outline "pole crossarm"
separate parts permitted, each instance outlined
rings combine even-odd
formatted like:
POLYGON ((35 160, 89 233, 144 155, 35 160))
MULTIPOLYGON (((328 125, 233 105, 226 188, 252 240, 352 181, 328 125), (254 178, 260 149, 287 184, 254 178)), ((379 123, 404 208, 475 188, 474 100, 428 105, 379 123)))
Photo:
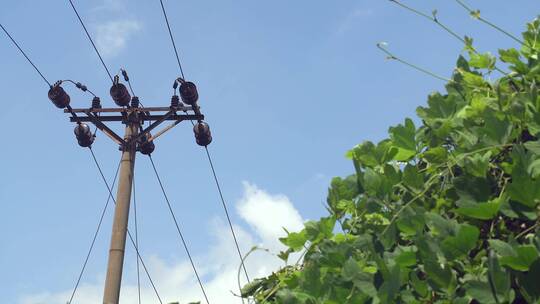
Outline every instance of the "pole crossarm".
MULTIPOLYGON (((86 112, 95 113, 105 113, 124 112, 128 113, 135 112, 167 112, 172 110, 171 107, 139 107, 135 108, 131 107, 129 108, 79 108, 68 110, 70 109, 64 109, 64 113, 72 113, 70 112, 79 113, 88 113, 86 112)), ((175 108, 176 111, 190 111, 194 108, 190 106, 179 107, 175 108)))
MULTIPOLYGON (((175 121, 196 120, 196 121, 200 120, 204 120, 204 115, 190 114, 174 114, 169 117, 163 120, 168 121, 175 121)), ((117 115, 113 116, 100 116, 99 119, 102 122, 115 121, 119 121, 121 122, 126 120, 126 116, 120 116, 117 115)), ((70 116, 70 122, 93 122, 92 118, 88 117, 79 117, 75 118, 70 116)), ((148 120, 155 121, 162 118, 164 115, 150 115, 144 117, 144 120, 148 120)))
POLYGON ((64 112, 71 114, 70 121, 75 123, 90 122, 112 139, 116 143, 123 147, 135 144, 146 136, 148 141, 152 141, 181 122, 187 120, 192 120, 200 121, 204 120, 204 115, 201 114, 198 107, 183 106, 181 107, 139 107, 117 108, 82 108, 74 109, 70 107, 64 109, 64 112), (108 127, 104 122, 124 122, 122 123, 137 122, 141 127, 146 120, 152 122, 146 129, 142 129, 140 133, 126 140, 121 137, 108 127), (155 136, 151 136, 150 132, 165 121, 173 121, 175 122, 159 131, 155 136), (119 113, 115 115, 102 115, 102 113, 119 113), (84 113, 87 117, 75 115, 76 113, 84 113), (167 112, 163 114, 151 114, 154 112, 167 112), (178 111, 184 111, 186 114, 177 114, 178 111), (196 114, 187 114, 188 111, 192 111, 196 114))

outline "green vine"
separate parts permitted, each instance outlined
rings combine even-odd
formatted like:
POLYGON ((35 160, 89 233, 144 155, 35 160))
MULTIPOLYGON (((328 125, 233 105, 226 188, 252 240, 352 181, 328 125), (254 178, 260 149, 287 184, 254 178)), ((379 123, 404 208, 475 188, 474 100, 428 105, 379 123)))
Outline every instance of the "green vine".
MULTIPOLYGON (((540 19, 534 19, 523 34, 521 49, 499 50, 499 58, 465 47, 469 58, 459 56, 455 73, 447 80, 446 93, 433 93, 428 98, 426 106, 416 109, 421 122, 418 127, 411 119, 389 129, 389 137, 376 144, 368 141, 356 146, 346 154, 353 161, 355 173, 345 178, 333 178, 329 189, 327 202, 328 216, 316 221, 306 222, 303 230, 290 233, 280 241, 288 248, 278 256, 287 262, 291 253, 303 252, 303 257, 298 263, 284 267, 265 278, 257 279, 242 289, 242 296, 256 303, 319 304, 368 303, 540 303, 540 297, 540 136, 540 40, 540 19), (498 58, 511 72, 494 81, 487 80, 498 58)), ((432 73, 408 63, 402 62, 428 74, 432 73)), ((392 59, 400 60, 379 45, 392 59)))

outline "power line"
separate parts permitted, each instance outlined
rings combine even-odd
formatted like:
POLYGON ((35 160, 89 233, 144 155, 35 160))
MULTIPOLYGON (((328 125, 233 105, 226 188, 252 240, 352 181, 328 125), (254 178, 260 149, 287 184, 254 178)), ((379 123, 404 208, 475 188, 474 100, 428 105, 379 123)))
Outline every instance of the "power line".
POLYGON ((189 259, 194 272, 207 303, 210 304, 209 300, 206 293, 202 282, 200 278, 186 242, 182 233, 175 215, 163 185, 162 182, 152 158, 149 154, 149 158, 161 189, 171 214, 182 243, 185 250, 189 259))
POLYGON ((185 79, 184 73, 182 67, 178 52, 176 46, 172 33, 168 19, 164 5, 162 0, 160 0, 160 2, 163 14, 165 19, 169 34, 174 50, 176 57, 180 70, 181 74, 183 79, 185 79))
POLYGON ((84 23, 77 10, 72 1, 73 0, 68 0, 83 28, 87 36, 93 47, 101 62, 109 77, 112 83, 113 82, 114 84, 114 82, 113 78, 102 57, 92 39, 84 23))
MULTIPOLYGON (((236 236, 228 211, 225 201, 223 197, 220 185, 207 147, 205 146, 206 151, 214 177, 220 196, 230 228, 232 233, 236 248, 239 255, 240 260, 242 261, 242 256, 236 236)), ((182 78, 186 79, 185 78, 182 67, 174 39, 163 2, 163 0, 160 0, 160 2, 164 18, 166 22, 167 27, 169 34, 180 70, 181 72, 182 78)), ((249 276, 245 266, 242 262, 242 266, 248 282, 250 282, 249 276)), ((195 122, 191 121, 193 127, 195 122)))
MULTIPOLYGON (((95 232, 92 241, 81 270, 77 279, 76 284, 69 300, 67 303, 71 304, 79 285, 87 265, 90 256, 101 227, 107 209, 111 198, 110 192, 109 194, 106 203, 103 209, 95 232)), ((113 179, 112 187, 114 188, 115 183, 117 178, 121 162, 119 162, 113 179)), ((90 151, 95 161, 95 156, 90 146, 90 151)))
POLYGON ((226 216, 232 235, 235 243, 238 254, 242 263, 241 265, 244 271, 248 283, 250 283, 250 279, 246 268, 244 262, 243 264, 243 259, 242 255, 236 235, 229 214, 227 206, 225 202, 217 175, 207 146, 205 146, 205 149, 208 159, 213 175, 216 184, 221 200, 226 216))
MULTIPOLYGON (((127 229, 127 233, 131 242, 135 249, 138 257, 148 278, 155 293, 160 303, 163 304, 163 303, 148 270, 141 255, 140 254, 138 247, 135 242, 129 230, 130 229, 127 229)), ((113 196, 112 193, 111 187, 109 187, 102 170, 94 154, 92 153, 93 158, 96 165, 98 169, 102 179, 112 199, 114 204, 116 205, 116 201, 113 196)))
POLYGON ((41 72, 32 61, 26 54, 19 45, 5 28, 1 23, 0 26, 5 33, 10 39, 13 43, 18 49, 21 53, 33 67, 36 71, 47 84, 50 88, 51 87, 53 86, 51 84, 41 72))
MULTIPOLYGON (((124 69, 120 69, 120 71, 125 81, 128 83, 129 89, 132 95, 132 97, 136 97, 136 95, 132 87, 131 81, 128 75, 126 70, 124 69)), ((144 107, 144 105, 139 99, 139 103, 141 107, 144 107)), ((150 124, 150 121, 149 122, 150 124)))
MULTIPOLYGON (((135 179, 135 174, 133 173, 132 185, 133 191, 133 195, 134 215, 135 237, 135 242, 137 246, 138 247, 139 247, 138 236, 138 232, 137 211, 137 202, 136 198, 135 179)), ((137 256, 137 262, 136 266, 137 274, 137 281, 138 299, 138 303, 141 304, 141 299, 140 278, 140 270, 139 259, 137 256)))
MULTIPOLYGON (((206 146, 205 147, 208 158, 213 174, 218 190, 221 200, 227 219, 235 244, 240 260, 242 261, 242 255, 232 223, 229 214, 227 206, 225 202, 217 176, 208 150, 206 146)), ((172 33, 166 12, 164 5, 162 0, 160 0, 162 10, 166 23, 169 34, 177 60, 182 76, 182 78, 185 78, 176 46, 172 33)), ((246 268, 244 264, 242 263, 242 267, 244 271, 248 284, 250 281, 249 276, 246 268)), ((195 125, 192 120, 191 123, 194 127, 195 125)))
MULTIPOLYGON (((216 173, 214 165, 207 146, 205 146, 205 149, 207 156, 213 175, 222 204, 233 238, 238 255, 241 262, 241 266, 245 274, 248 283, 250 283, 250 279, 245 265, 243 261, 243 256, 241 252, 234 228, 232 224, 228 210, 227 204, 225 202, 222 192, 219 180, 216 173)), ((196 127, 194 123, 195 122, 191 121, 192 126, 196 127)))

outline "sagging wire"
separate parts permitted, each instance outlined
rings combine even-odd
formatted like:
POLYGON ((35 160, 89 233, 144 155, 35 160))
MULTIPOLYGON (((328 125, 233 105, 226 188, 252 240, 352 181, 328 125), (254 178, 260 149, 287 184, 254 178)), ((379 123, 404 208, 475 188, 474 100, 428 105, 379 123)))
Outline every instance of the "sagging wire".
POLYGON ((13 43, 17 48, 20 52, 27 60, 41 77, 44 81, 49 87, 52 87, 51 83, 50 83, 40 70, 37 67, 33 62, 27 55, 6 29, 0 22, 0 27, 13 43))
MULTIPOLYGON (((234 228, 229 214, 227 205, 224 198, 221 188, 210 153, 207 146, 204 146, 205 150, 211 169, 213 176, 221 201, 224 210, 231 232, 238 255, 241 261, 242 261, 242 254, 240 248, 234 228)), ((175 80, 173 84, 174 96, 176 96, 176 92, 178 85, 183 83, 186 81, 180 77, 175 80)), ((248 283, 250 283, 250 279, 246 268, 244 264, 242 263, 242 267, 243 269, 248 283)), ((193 108, 196 114, 198 111, 198 105, 194 103, 193 108)), ((190 120, 192 126, 196 126, 192 119, 190 120)), ((187 114, 186 110, 183 111, 187 114)))
POLYGON ((97 48, 88 31, 84 23, 75 6, 72 0, 68 0, 71 5, 71 6, 86 34, 101 62, 107 74, 111 81, 111 82, 115 83, 112 76, 102 57, 97 48))
POLYGON ((65 80, 61 80, 60 83, 64 82, 68 82, 74 84, 76 87, 77 88, 84 92, 88 92, 90 94, 94 97, 97 97, 92 91, 87 88, 87 86, 79 82, 74 81, 69 79, 65 80))
MULTIPOLYGON (((166 24, 170 38, 172 44, 179 68, 180 68, 181 76, 176 79, 173 85, 173 96, 178 96, 176 95, 178 84, 181 84, 185 82, 185 77, 178 52, 171 29, 168 19, 165 7, 164 8, 163 0, 160 0, 160 3, 162 11, 166 24)), ((242 262, 242 256, 236 236, 228 211, 227 207, 224 200, 219 182, 208 150, 206 146, 205 147, 206 151, 218 190, 233 237, 238 253, 240 259, 242 262)), ((192 106, 194 113, 199 114, 199 109, 197 103, 192 106)), ((246 268, 244 264, 242 264, 248 283, 250 280, 246 268)), ((195 123, 190 119, 192 126, 195 126, 195 123)), ((183 111, 187 114, 186 110, 183 111)), ((150 157, 151 161, 153 159, 150 157)))
POLYGON ((224 199, 219 180, 216 173, 212 159, 207 146, 204 146, 205 150, 213 175, 217 188, 226 216, 229 225, 234 241, 237 251, 241 260, 241 264, 248 283, 250 283, 250 279, 245 265, 243 262, 242 254, 239 245, 236 234, 234 230, 227 206, 224 199))
POLYGON ((182 78, 186 79, 185 78, 182 66, 180 59, 171 29, 166 12, 164 5, 162 0, 160 0, 160 2, 164 18, 166 22, 166 26, 167 26, 170 38, 171 41, 173 46, 174 52, 176 56, 177 61, 182 77, 182 78))
MULTIPOLYGON (((141 255, 140 254, 139 250, 129 229, 128 227, 127 232, 127 234, 134 248, 144 270, 156 295, 160 304, 163 304, 163 302, 156 287, 152 278, 141 255)), ((94 154, 92 153, 93 158, 102 179, 112 199, 114 204, 116 205, 116 201, 112 193, 111 187, 109 187, 109 185, 106 180, 100 165, 96 158, 94 154)))
POLYGON ((187 255, 195 275, 207 304, 211 304, 210 303, 203 284, 196 267, 194 261, 192 257, 186 241, 180 228, 179 223, 172 208, 171 204, 165 190, 159 174, 156 168, 155 164, 151 155, 148 155, 153 169, 158 182, 162 192, 175 225, 183 246, 187 255))
MULTIPOLYGON (((135 242, 137 247, 139 248, 138 227, 137 206, 136 192, 135 179, 135 174, 133 173, 132 183, 133 199, 134 220, 135 232, 135 242)), ((141 304, 141 298, 140 277, 140 265, 138 255, 137 258, 136 268, 137 274, 137 282, 138 300, 138 304, 141 304)))
MULTIPOLYGON (((73 300, 81 280, 92 252, 98 235, 105 215, 110 202, 111 197, 111 193, 109 193, 104 207, 101 213, 101 215, 89 249, 78 277, 73 291, 67 303, 71 304, 73 300)), ((112 186, 114 188, 118 175, 121 162, 119 162, 113 179, 112 186)), ((89 148, 95 160, 95 156, 91 147, 89 148)))

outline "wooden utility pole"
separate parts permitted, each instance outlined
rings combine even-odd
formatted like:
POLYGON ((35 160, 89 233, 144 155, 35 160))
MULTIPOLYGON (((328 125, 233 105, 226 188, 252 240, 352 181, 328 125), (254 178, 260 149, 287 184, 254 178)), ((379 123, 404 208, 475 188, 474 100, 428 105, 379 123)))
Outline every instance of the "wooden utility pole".
MULTIPOLYGON (((174 95, 170 107, 153 107, 143 108, 139 107, 138 99, 133 103, 134 96, 130 105, 116 108, 101 108, 98 101, 90 108, 84 108, 74 109, 69 106, 69 97, 57 84, 50 90, 55 90, 50 97, 58 107, 65 107, 64 112, 72 114, 70 120, 78 124, 75 133, 80 145, 84 147, 90 147, 94 140, 89 127, 85 122, 90 122, 119 145, 122 152, 116 203, 105 284, 103 302, 105 304, 118 304, 119 300, 123 269, 126 239, 129 233, 128 228, 129 214, 134 171, 135 157, 137 152, 148 155, 154 151, 154 140, 183 121, 188 120, 197 121, 194 130, 197 143, 201 145, 206 145, 212 141, 208 125, 203 122, 204 116, 200 113, 199 108, 196 104, 196 96, 185 100, 192 100, 191 106, 185 106, 179 102, 178 96, 174 95), (126 125, 124 138, 120 137, 104 123, 106 122, 121 122, 126 125), (169 125, 163 128, 152 136, 150 132, 166 121, 174 121, 169 125), (149 125, 143 128, 144 122, 149 122, 149 125), (193 114, 188 114, 188 111, 193 111, 193 114), (82 113, 86 116, 78 116, 82 113)), ((133 243, 139 259, 140 257, 137 245, 133 243)), ((192 90, 196 90, 192 83, 186 83, 193 86, 192 90)))
MULTIPOLYGON (((129 214, 136 152, 136 145, 133 144, 125 146, 122 153, 116 202, 109 254, 108 266, 103 299, 103 304, 115 304, 119 303, 120 290, 123 270, 123 266, 129 214)), ((124 141, 128 142, 138 134, 139 122, 130 122, 126 124, 124 141)))

